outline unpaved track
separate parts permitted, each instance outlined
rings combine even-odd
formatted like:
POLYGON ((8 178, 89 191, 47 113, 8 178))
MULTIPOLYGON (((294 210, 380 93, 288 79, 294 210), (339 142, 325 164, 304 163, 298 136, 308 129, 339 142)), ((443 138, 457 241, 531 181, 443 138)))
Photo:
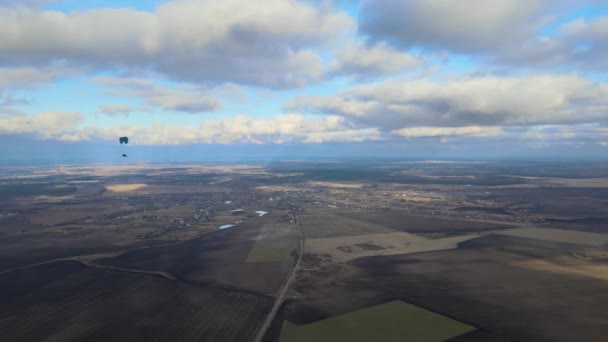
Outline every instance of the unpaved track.
POLYGON ((273 307, 258 331, 255 337, 254 342, 261 342, 264 336, 271 325, 278 311, 282 305, 284 300, 285 295, 289 289, 291 284, 295 278, 299 269, 303 254, 304 250, 304 242, 301 230, 299 219, 296 212, 294 215, 297 224, 297 228, 299 243, 299 248, 297 261, 291 271, 278 295, 275 300, 273 307))

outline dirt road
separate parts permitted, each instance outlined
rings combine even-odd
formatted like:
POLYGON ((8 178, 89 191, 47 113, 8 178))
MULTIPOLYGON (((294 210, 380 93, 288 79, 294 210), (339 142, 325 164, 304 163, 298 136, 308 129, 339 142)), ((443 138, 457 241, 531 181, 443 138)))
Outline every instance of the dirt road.
POLYGON ((294 216, 297 224, 297 229, 299 242, 299 246, 298 257, 294 266, 291 271, 278 295, 276 296, 274 304, 270 312, 263 323, 255 337, 254 342, 261 342, 264 336, 271 325, 278 311, 283 303, 285 296, 297 274, 298 270, 299 270, 304 250, 304 240, 302 235, 300 222, 296 212, 294 216))

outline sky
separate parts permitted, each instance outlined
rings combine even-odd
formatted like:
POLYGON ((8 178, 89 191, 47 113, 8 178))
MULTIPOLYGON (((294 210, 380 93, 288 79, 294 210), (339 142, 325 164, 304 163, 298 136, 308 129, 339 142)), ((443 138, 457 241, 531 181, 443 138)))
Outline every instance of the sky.
POLYGON ((271 159, 377 158, 462 159, 608 159, 608 1, 602 0, 361 0, 176 0, 172 1, 30 0, 0 0, 0 142, 4 147, 0 162, 120 162, 122 153, 129 153, 129 161, 248 160, 256 157, 271 159), (129 136, 129 146, 118 145, 119 136, 129 136))

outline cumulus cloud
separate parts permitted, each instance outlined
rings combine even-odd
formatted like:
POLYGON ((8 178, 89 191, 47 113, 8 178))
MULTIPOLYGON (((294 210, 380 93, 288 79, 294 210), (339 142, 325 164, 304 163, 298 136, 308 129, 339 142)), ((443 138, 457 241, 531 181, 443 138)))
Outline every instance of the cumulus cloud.
POLYGON ((68 13, 19 7, 0 7, 0 62, 17 64, 44 65, 58 61, 63 61, 98 68, 127 68, 135 70, 153 70, 175 80, 197 83, 232 82, 274 88, 297 87, 322 76, 322 62, 313 50, 354 29, 353 21, 346 13, 316 8, 310 4, 293 0, 266 0, 263 5, 249 0, 212 1, 208 0, 179 0, 160 4, 154 13, 127 9, 95 9, 68 13))
POLYGON ((297 96, 285 105, 286 109, 347 116, 367 125, 392 129, 396 127, 453 127, 476 126, 506 126, 605 122, 608 118, 608 86, 578 76, 568 75, 539 75, 524 77, 504 77, 496 76, 459 78, 436 82, 421 80, 394 79, 349 89, 335 95, 325 96, 297 96))
POLYGON ((365 78, 396 73, 406 69, 413 68, 421 65, 421 61, 419 57, 396 50, 385 43, 379 43, 370 47, 362 45, 353 44, 342 49, 337 52, 335 58, 330 65, 328 71, 330 75, 353 76, 360 78, 365 78))
POLYGON ((181 126, 157 122, 149 126, 120 126, 105 128, 88 126, 80 127, 82 116, 76 113, 64 113, 50 112, 33 115, 26 115, 6 117, 0 117, 0 134, 32 133, 44 139, 55 139, 74 142, 99 139, 106 140, 115 140, 117 135, 126 135, 132 137, 133 143, 143 145, 174 145, 204 143, 217 144, 250 143, 256 144, 311 143, 338 142, 357 142, 383 139, 380 129, 357 127, 342 117, 328 116, 317 118, 308 118, 300 114, 285 114, 267 119, 256 119, 243 115, 217 120, 205 121, 198 125, 181 126))
MULTIPOLYGON (((95 83, 107 87, 106 92, 110 96, 123 97, 140 98, 148 105, 161 108, 165 110, 171 110, 189 113, 194 113, 207 112, 219 109, 221 103, 215 98, 205 93, 201 88, 195 87, 180 87, 176 89, 170 89, 159 86, 151 80, 136 78, 104 77, 99 77, 92 80, 95 83)), ((116 108, 106 108, 116 115, 116 108)))
POLYGON ((552 3, 547 0, 465 0, 461 1, 423 0, 396 1, 392 0, 364 0, 361 5, 360 18, 360 32, 365 35, 372 41, 388 41, 396 45, 408 47, 412 46, 435 47, 461 52, 498 50, 498 48, 515 45, 535 35, 546 19, 541 13, 552 3))
MULTIPOLYGON (((379 132, 373 132, 368 129, 354 127, 343 118, 335 116, 328 116, 321 118, 307 118, 299 114, 283 114, 270 119, 254 119, 244 115, 216 120, 206 121, 197 126, 176 126, 158 123, 146 128, 140 127, 121 127, 121 131, 138 137, 137 143, 151 145, 171 145, 201 143, 216 143, 221 144, 244 143, 264 144, 268 143, 281 144, 290 142, 313 143, 336 141, 344 142, 353 141, 375 140, 379 138, 379 132)), ((93 130, 88 132, 86 138, 90 139, 96 136, 105 139, 113 139, 115 134, 110 131, 101 130, 93 130)))

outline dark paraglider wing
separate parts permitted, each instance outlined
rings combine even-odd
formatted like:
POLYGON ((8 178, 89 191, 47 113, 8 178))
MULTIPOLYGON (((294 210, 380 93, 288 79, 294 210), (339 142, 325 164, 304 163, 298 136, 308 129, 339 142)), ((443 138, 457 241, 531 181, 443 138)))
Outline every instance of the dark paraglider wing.
POLYGON ((120 144, 128 144, 128 137, 124 136, 126 137, 120 137, 119 140, 120 144))

